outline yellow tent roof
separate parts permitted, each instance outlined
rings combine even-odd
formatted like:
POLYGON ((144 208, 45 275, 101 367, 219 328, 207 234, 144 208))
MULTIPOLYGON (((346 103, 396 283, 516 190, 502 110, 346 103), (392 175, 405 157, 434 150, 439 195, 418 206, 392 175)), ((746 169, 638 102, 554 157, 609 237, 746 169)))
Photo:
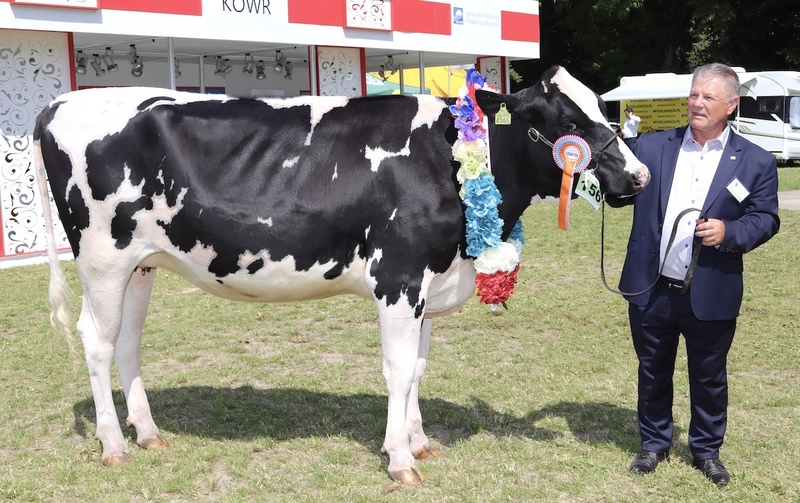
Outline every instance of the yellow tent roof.
MULTIPOLYGON (((443 66, 439 67, 426 67, 424 71, 425 77, 425 83, 424 87, 429 90, 432 95, 444 97, 449 96, 457 96, 460 88, 464 83, 466 76, 466 70, 464 66, 443 66)), ((419 69, 403 69, 403 85, 409 87, 413 87, 419 89, 420 80, 419 69)), ((400 70, 387 78, 385 81, 400 85, 400 70)), ((379 79, 381 79, 375 71, 370 74, 379 79)), ((394 93, 399 95, 399 89, 394 93)))

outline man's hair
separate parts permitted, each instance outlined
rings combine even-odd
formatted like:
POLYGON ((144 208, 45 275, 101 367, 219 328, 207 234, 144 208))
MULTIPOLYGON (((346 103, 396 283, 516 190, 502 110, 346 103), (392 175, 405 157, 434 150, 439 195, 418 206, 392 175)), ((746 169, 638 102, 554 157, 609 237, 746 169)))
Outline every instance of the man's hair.
POLYGON ((627 107, 623 110, 626 112, 633 112, 633 111, 632 107, 628 106, 625 106, 627 107))
POLYGON ((708 79, 719 78, 722 83, 724 92, 726 96, 726 102, 730 103, 735 98, 739 96, 740 90, 740 84, 738 74, 729 66, 719 63, 711 63, 696 68, 693 73, 692 82, 692 86, 699 79, 708 79))

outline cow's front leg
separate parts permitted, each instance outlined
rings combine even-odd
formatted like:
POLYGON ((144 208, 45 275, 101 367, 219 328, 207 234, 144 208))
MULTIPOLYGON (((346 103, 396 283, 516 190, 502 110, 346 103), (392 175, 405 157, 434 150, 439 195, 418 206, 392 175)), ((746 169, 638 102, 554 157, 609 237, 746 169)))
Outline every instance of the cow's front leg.
POLYGON ((424 478, 415 465, 415 459, 411 450, 407 414, 411 392, 418 368, 417 359, 419 348, 422 316, 415 316, 415 311, 402 298, 397 304, 388 306, 378 301, 378 306, 383 354, 383 372, 388 388, 388 412, 385 438, 382 450, 389 455, 388 473, 393 480, 410 485, 422 484, 424 478))
POLYGON ((140 373, 140 354, 143 328, 155 276, 155 269, 137 267, 130 278, 125 292, 120 335, 116 344, 116 361, 126 400, 128 414, 125 424, 135 427, 137 434, 137 443, 140 447, 151 450, 163 450, 169 445, 160 434, 153 420, 148 400, 140 373))
POLYGON ((406 420, 412 454, 417 459, 427 459, 438 456, 439 451, 431 447, 427 435, 423 432, 421 413, 419 406, 419 385, 425 371, 428 357, 431 338, 432 319, 425 319, 422 324, 421 335, 419 343, 415 373, 409 397, 406 415, 406 420))

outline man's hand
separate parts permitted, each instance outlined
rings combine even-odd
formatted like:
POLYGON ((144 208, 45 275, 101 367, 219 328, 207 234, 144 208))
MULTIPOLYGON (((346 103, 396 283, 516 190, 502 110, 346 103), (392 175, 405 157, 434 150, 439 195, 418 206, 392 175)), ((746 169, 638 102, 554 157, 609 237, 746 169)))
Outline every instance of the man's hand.
POLYGON ((702 238, 702 245, 707 246, 717 246, 721 244, 725 236, 725 225, 723 221, 718 219, 708 219, 708 221, 699 218, 696 223, 695 236, 702 238))

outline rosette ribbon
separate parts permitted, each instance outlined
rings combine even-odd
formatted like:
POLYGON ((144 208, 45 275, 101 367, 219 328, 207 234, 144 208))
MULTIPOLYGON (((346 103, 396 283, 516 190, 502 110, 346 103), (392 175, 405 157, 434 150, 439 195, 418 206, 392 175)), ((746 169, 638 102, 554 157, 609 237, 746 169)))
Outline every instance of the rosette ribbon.
POLYGON ((558 223, 559 228, 565 231, 569 231, 569 218, 573 187, 574 174, 583 171, 588 165, 591 159, 590 147, 583 138, 573 135, 564 135, 553 143, 553 156, 556 163, 562 170, 562 177, 559 200, 558 223))

